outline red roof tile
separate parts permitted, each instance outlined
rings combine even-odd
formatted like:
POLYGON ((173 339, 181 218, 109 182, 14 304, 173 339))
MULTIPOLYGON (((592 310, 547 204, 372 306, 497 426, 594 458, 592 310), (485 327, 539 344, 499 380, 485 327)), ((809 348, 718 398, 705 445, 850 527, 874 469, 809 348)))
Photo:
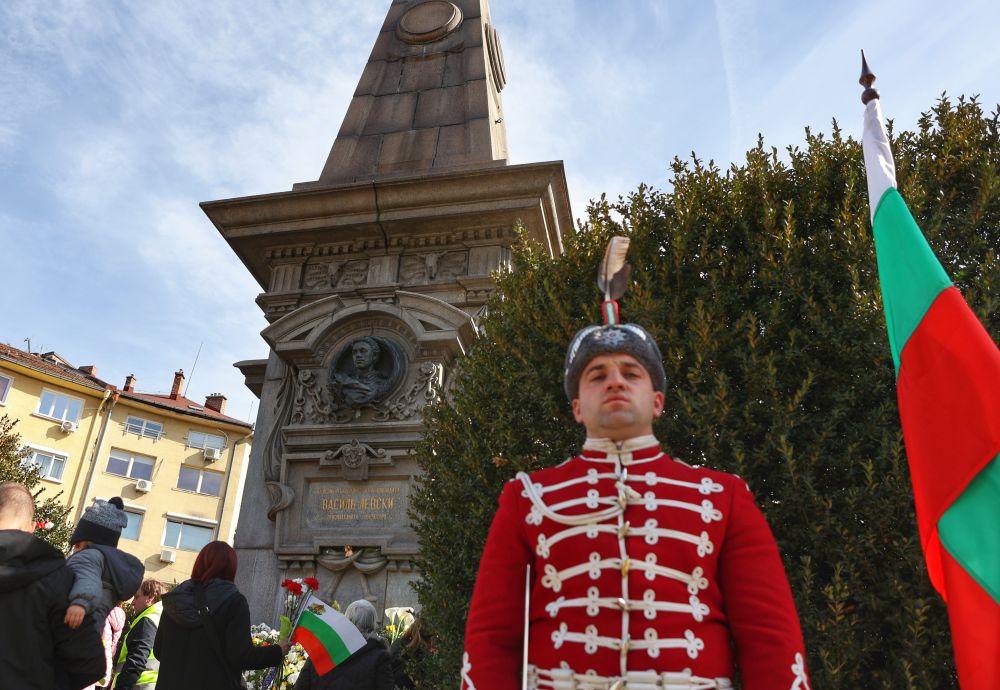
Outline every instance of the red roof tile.
POLYGON ((175 399, 166 394, 156 394, 136 392, 127 392, 121 391, 120 395, 125 398, 132 399, 186 414, 224 422, 252 429, 252 425, 241 420, 224 415, 195 401, 180 396, 175 399))
POLYGON ((0 343, 0 362, 6 361, 22 365, 37 371, 51 375, 64 380, 88 387, 101 392, 110 386, 106 382, 94 376, 88 375, 70 366, 47 359, 38 354, 26 352, 4 343, 0 343))

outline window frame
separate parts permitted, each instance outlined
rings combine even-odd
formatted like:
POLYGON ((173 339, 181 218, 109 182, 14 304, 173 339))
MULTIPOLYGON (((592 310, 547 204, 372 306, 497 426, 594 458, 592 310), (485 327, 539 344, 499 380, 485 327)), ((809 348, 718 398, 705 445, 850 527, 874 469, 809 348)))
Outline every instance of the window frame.
POLYGON ((198 552, 204 545, 196 549, 192 549, 181 546, 183 539, 183 529, 185 526, 210 530, 209 538, 205 543, 207 544, 217 537, 218 523, 214 521, 168 512, 165 516, 164 528, 161 538, 161 545, 163 548, 193 552, 198 552), (177 535, 177 539, 176 544, 167 544, 166 539, 171 524, 176 524, 180 526, 180 530, 177 535))
MULTIPOLYGON (((124 449, 112 447, 108 452, 107 456, 108 460, 105 464, 105 474, 132 480, 146 480, 151 481, 156 468, 156 458, 152 456, 147 456, 124 449), (109 463, 113 456, 115 452, 129 455, 128 468, 125 474, 120 474, 109 469, 109 463), (151 460, 150 477, 135 477, 130 474, 137 457, 143 459, 151 460)), ((123 458, 114 458, 118 460, 123 460, 123 458)))
POLYGON ((0 394, 0 406, 5 406, 8 395, 13 386, 14 377, 5 373, 0 373, 0 379, 6 381, 6 388, 4 388, 0 394))
POLYGON ((203 467, 199 467, 192 465, 182 464, 179 469, 177 484, 175 487, 177 490, 200 495, 215 497, 221 497, 223 488, 225 483, 225 472, 213 471, 203 467), (180 486, 181 474, 185 470, 194 471, 198 473, 197 489, 188 489, 180 486), (203 483, 206 474, 219 477, 219 493, 208 493, 201 490, 203 483))
POLYGON ((216 446, 207 444, 208 438, 218 438, 220 441, 219 452, 225 450, 227 443, 227 437, 223 434, 215 434, 203 431, 193 430, 189 429, 186 441, 187 448, 203 450, 207 448, 215 448, 216 446), (205 437, 205 441, 200 445, 193 444, 191 438, 193 434, 199 434, 205 437))
POLYGON ((122 425, 125 434, 134 434, 141 438, 149 438, 156 442, 164 436, 164 427, 163 423, 141 417, 136 415, 128 414, 126 420, 122 425), (147 433, 148 427, 150 424, 159 426, 159 431, 154 435, 147 433), (132 424, 131 420, 136 420, 141 422, 137 431, 132 424))
POLYGON ((121 536, 123 538, 138 542, 140 539, 145 513, 145 511, 137 510, 126 505, 124 512, 127 514, 136 516, 138 519, 138 526, 136 531, 136 535, 134 539, 126 535, 127 526, 122 529, 121 536))
MULTIPOLYGON (((21 466, 25 467, 31 464, 35 464, 33 461, 33 457, 37 452, 49 456, 52 461, 61 460, 61 470, 58 478, 51 477, 49 474, 39 474, 43 480, 60 484, 64 482, 62 478, 69 460, 69 454, 50 448, 33 444, 29 442, 24 444, 24 448, 31 450, 30 456, 21 461, 21 466)), ((49 467, 50 471, 53 463, 50 463, 49 467)))
MULTIPOLYGON (((38 403, 33 414, 39 417, 61 423, 65 421, 69 421, 75 424, 79 424, 84 414, 86 402, 83 398, 78 398, 65 393, 60 392, 55 389, 47 388, 43 387, 38 399, 38 403), (74 401, 79 402, 79 415, 74 419, 68 419, 65 415, 62 417, 58 417, 45 413, 41 412, 41 405, 46 393, 50 393, 57 398, 61 396, 65 398, 69 401, 74 401)), ((50 409, 55 407, 54 402, 50 409)), ((67 412, 69 406, 67 404, 67 412)))

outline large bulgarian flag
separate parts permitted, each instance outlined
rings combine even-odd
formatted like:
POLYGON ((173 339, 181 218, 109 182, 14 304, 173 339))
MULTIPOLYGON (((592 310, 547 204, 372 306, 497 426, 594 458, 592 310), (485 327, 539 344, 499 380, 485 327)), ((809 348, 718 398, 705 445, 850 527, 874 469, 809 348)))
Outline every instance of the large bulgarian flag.
POLYGON ((367 644, 365 638, 356 626, 343 615, 311 594, 302 608, 298 621, 291 638, 293 642, 298 642, 306 651, 318 675, 323 676, 367 644))
POLYGON ((891 352, 896 367, 898 403, 914 492, 919 531, 930 579, 947 604, 960 686, 965 690, 1000 690, 1000 395, 1000 351, 944 271, 896 188, 895 168, 877 96, 866 104, 863 144, 880 281, 891 352))

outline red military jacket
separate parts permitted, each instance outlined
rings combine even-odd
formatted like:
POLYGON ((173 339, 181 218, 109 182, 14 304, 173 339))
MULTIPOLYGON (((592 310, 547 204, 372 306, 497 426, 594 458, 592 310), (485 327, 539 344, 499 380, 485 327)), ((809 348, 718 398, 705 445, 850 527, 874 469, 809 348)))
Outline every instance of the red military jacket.
POLYGON ((730 688, 738 666, 744 690, 809 690, 801 632, 790 589, 772 533, 743 480, 734 475, 686 465, 663 454, 654 436, 626 440, 620 448, 606 439, 588 439, 581 454, 560 465, 515 478, 503 490, 482 557, 467 624, 462 674, 462 690, 517 690, 522 684, 526 566, 530 566, 528 651, 529 687, 558 690, 627 688, 633 690, 730 688))

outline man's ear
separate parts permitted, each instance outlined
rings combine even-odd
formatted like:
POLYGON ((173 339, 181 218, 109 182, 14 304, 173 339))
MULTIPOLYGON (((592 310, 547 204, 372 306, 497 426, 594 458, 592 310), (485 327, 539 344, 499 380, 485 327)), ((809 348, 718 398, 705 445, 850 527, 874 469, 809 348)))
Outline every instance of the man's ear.
POLYGON ((663 392, 657 391, 654 394, 654 416, 659 417, 662 413, 664 409, 665 403, 665 396, 663 392))
POLYGON ((580 413, 580 403, 578 398, 573 399, 571 404, 574 418, 577 423, 584 423, 580 413))

